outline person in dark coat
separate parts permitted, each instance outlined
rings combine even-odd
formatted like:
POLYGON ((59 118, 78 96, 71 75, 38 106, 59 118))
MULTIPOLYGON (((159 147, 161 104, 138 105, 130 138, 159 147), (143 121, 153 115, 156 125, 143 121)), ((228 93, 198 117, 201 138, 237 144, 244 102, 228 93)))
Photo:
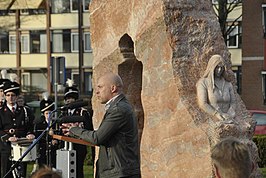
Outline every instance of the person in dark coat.
MULTIPOLYGON (((4 83, 3 89, 6 101, 3 106, 0 110, 0 143, 1 165, 1 177, 3 177, 9 170, 12 164, 12 160, 10 160, 11 154, 11 144, 17 142, 21 139, 33 140, 35 137, 33 133, 33 124, 34 116, 30 109, 22 106, 18 106, 16 102, 17 97, 20 92, 20 85, 16 82, 9 81, 4 83)), ((26 172, 27 162, 23 162, 15 169, 15 173, 20 177, 26 177, 26 172)), ((13 177, 11 173, 6 177, 13 177)))
POLYGON ((100 147, 99 152, 99 156, 96 165, 96 178, 140 178, 140 163, 138 135, 138 123, 132 107, 122 92, 123 84, 122 80, 118 74, 108 73, 99 78, 96 88, 96 95, 102 104, 105 104, 105 108, 106 112, 100 125, 97 130, 87 129, 71 126, 63 130, 65 133, 82 139, 100 147))
POLYGON ((0 79, 0 108, 4 105, 5 99, 4 92, 3 87, 4 89, 4 83, 10 81, 7 79, 0 79))
MULTIPOLYGON (((81 108, 68 109, 65 113, 64 111, 63 116, 80 116, 84 118, 83 120, 85 120, 82 122, 68 123, 63 124, 63 126, 67 126, 74 125, 80 128, 89 129, 93 129, 92 118, 86 108, 80 107, 81 108)), ((74 151, 75 149, 76 151, 76 177, 79 178, 84 178, 84 169, 83 171, 84 162, 87 152, 87 146, 85 145, 77 144, 73 144, 74 151)), ((64 101, 65 105, 67 105, 76 101, 79 99, 79 92, 75 85, 74 84, 73 80, 68 79, 67 84, 69 85, 65 88, 64 97, 64 101)), ((95 148, 91 147, 92 151, 92 156, 94 159, 94 149, 95 148)))
MULTIPOLYGON (((38 148, 38 158, 37 162, 40 168, 46 165, 56 168, 56 151, 58 148, 58 141, 54 139, 52 139, 53 129, 55 129, 55 126, 51 127, 47 133, 40 139, 38 148)), ((40 102, 40 108, 41 114, 40 118, 34 120, 34 128, 35 134, 38 138, 42 133, 48 126, 49 119, 50 119, 50 123, 51 125, 52 121, 50 114, 52 110, 53 111, 55 107, 55 104, 53 100, 49 98, 48 92, 44 92, 46 93, 43 93, 43 98, 40 102)))

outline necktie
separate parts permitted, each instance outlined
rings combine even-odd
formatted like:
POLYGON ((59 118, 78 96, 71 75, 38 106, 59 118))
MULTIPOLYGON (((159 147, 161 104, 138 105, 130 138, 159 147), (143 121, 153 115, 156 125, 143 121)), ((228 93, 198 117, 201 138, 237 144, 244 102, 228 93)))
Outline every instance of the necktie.
POLYGON ((15 107, 12 107, 12 112, 15 113, 15 107))

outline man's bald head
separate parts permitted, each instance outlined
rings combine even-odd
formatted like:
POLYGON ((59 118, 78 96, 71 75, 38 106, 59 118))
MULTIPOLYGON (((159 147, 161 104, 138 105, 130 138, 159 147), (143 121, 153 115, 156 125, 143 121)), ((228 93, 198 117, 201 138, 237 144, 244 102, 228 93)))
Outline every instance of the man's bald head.
POLYGON ((121 89, 123 88, 123 82, 120 76, 111 72, 105 74, 100 78, 104 78, 102 79, 105 80, 109 85, 113 85, 121 89))
POLYGON ((122 93, 123 86, 123 82, 120 76, 116 74, 109 72, 100 77, 98 81, 97 86, 96 94, 99 99, 100 99, 102 104, 106 103, 108 101, 115 96, 120 94, 121 93, 122 93))

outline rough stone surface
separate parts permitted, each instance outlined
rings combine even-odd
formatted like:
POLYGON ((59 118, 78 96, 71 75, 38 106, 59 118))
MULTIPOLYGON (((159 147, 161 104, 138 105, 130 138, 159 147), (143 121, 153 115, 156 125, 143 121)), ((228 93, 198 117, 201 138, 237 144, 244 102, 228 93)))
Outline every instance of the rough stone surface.
MULTIPOLYGON (((90 6, 91 37, 94 58, 93 71, 93 84, 104 72, 111 71, 120 74, 125 83, 125 93, 133 105, 138 117, 140 138, 141 164, 142 177, 196 177, 213 177, 210 153, 211 146, 220 139, 228 135, 235 135, 250 145, 253 158, 257 160, 256 147, 251 140, 254 130, 247 133, 234 133, 218 126, 213 118, 201 111, 197 104, 196 91, 196 83, 205 70, 208 60, 213 54, 220 54, 225 58, 227 67, 231 68, 230 56, 223 41, 218 22, 212 9, 211 1, 199 0, 93 0, 90 6)), ((237 110, 239 122, 249 124, 254 128, 254 124, 239 96, 237 96, 238 104, 237 110)), ((98 128, 104 113, 104 108, 94 96, 92 100, 94 112, 94 126, 98 128)), ((261 177, 256 169, 253 177, 261 177)))

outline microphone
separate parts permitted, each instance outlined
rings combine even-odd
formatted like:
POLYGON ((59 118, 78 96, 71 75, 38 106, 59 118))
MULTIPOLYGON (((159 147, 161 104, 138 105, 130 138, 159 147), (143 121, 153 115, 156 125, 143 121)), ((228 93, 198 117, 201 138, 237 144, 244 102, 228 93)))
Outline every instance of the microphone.
POLYGON ((79 108, 84 106, 88 106, 88 102, 87 101, 79 100, 80 101, 76 101, 63 106, 58 108, 58 110, 63 110, 72 109, 79 108))
POLYGON ((79 122, 83 122, 84 121, 84 117, 80 116, 64 116, 64 117, 57 119, 56 122, 61 123, 70 123, 79 122))

